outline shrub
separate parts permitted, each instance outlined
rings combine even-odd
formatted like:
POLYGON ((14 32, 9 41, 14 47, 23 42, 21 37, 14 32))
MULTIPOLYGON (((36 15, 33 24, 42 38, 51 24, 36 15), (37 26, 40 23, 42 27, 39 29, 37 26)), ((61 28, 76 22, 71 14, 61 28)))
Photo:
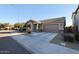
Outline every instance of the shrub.
POLYGON ((79 41, 79 32, 77 33, 75 33, 75 37, 76 41, 79 41))
POLYGON ((32 32, 32 31, 29 27, 27 30, 28 35, 29 34, 33 33, 32 32))
POLYGON ((29 34, 31 34, 31 31, 29 30, 26 32, 29 34))
POLYGON ((64 36, 64 41, 69 42, 74 42, 74 38, 71 36, 64 36))

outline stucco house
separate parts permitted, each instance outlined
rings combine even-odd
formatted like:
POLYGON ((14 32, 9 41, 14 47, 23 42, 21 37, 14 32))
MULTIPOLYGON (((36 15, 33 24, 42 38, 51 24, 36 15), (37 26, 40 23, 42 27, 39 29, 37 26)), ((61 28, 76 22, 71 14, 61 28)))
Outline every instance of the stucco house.
POLYGON ((47 32, 64 32, 65 22, 65 17, 58 17, 60 18, 55 18, 47 19, 39 21, 33 20, 32 19, 26 22, 26 26, 27 24, 29 28, 30 27, 32 31, 37 32, 35 31, 39 32, 38 31, 42 32, 40 31, 47 32))
POLYGON ((74 33, 75 32, 79 31, 79 5, 76 10, 72 13, 72 17, 73 25, 72 23, 73 29, 74 33))

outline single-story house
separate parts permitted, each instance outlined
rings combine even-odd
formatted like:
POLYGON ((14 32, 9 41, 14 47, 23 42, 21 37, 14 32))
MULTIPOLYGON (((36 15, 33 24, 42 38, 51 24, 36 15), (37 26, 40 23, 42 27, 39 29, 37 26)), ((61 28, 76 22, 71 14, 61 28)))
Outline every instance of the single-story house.
POLYGON ((79 31, 79 5, 76 10, 72 13, 72 17, 73 25, 72 23, 73 29, 74 33, 75 32, 79 31))
POLYGON ((64 32, 65 22, 65 17, 58 17, 60 18, 55 18, 47 19, 39 21, 34 20, 30 20, 26 22, 26 26, 27 24, 28 26, 32 31, 36 32, 37 31, 50 32, 64 32))

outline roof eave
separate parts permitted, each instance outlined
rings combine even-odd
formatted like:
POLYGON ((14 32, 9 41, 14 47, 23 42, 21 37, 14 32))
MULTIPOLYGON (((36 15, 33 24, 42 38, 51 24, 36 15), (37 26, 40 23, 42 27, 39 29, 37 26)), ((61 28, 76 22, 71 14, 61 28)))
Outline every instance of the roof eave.
POLYGON ((75 13, 76 15, 79 8, 79 4, 78 6, 74 13, 75 13))

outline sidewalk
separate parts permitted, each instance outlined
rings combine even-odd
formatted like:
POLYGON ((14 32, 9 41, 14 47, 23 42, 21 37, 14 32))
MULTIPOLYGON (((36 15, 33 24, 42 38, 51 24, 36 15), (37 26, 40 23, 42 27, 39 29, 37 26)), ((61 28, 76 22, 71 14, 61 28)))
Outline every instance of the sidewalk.
POLYGON ((1 30, 0 33, 0 37, 4 37, 9 36, 20 35, 25 33, 20 33, 14 30, 1 30))
POLYGON ((14 39, 23 46, 27 49, 35 53, 40 54, 75 54, 79 53, 79 51, 74 50, 69 48, 63 47, 55 44, 51 44, 49 41, 53 39, 57 34, 58 33, 50 33, 43 32, 39 33, 33 33, 29 35, 22 35, 12 36, 13 40, 14 39))

